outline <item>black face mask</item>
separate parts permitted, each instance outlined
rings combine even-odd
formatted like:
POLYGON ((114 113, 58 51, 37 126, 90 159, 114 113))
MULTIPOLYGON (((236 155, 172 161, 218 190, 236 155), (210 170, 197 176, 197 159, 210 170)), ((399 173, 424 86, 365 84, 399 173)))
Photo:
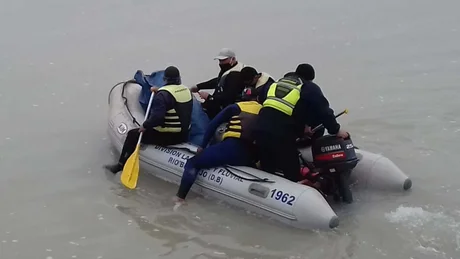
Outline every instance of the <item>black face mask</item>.
POLYGON ((220 66, 221 70, 226 71, 230 69, 231 67, 232 69, 232 65, 230 64, 219 64, 219 68, 220 66))

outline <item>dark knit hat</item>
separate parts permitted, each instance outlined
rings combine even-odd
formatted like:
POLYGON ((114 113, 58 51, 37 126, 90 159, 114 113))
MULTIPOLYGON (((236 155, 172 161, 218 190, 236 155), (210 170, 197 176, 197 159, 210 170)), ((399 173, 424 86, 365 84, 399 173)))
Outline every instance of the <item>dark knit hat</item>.
POLYGON ((253 67, 247 66, 240 71, 241 75, 241 78, 243 82, 246 82, 254 79, 254 77, 258 75, 258 72, 253 67))
POLYGON ((313 67, 309 64, 303 63, 305 64, 299 64, 296 70, 296 74, 303 78, 307 80, 314 80, 315 76, 315 71, 313 67))
POLYGON ((170 66, 166 68, 164 74, 165 79, 170 80, 175 80, 180 78, 180 74, 179 70, 175 67, 174 66, 170 66))

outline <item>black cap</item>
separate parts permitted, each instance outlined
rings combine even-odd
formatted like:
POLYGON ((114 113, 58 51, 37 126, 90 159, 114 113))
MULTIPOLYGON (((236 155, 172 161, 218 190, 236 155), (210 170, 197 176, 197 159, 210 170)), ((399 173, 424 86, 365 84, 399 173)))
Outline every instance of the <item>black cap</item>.
POLYGON ((166 79, 171 80, 180 78, 180 74, 178 69, 177 68, 173 66, 170 66, 165 69, 164 76, 166 79))
POLYGON ((303 78, 307 80, 314 80, 315 76, 315 71, 313 67, 309 64, 303 63, 305 64, 299 64, 296 70, 296 74, 303 78))
POLYGON ((253 67, 247 66, 240 71, 241 75, 241 78, 243 82, 246 82, 254 79, 254 77, 258 75, 258 72, 253 67))

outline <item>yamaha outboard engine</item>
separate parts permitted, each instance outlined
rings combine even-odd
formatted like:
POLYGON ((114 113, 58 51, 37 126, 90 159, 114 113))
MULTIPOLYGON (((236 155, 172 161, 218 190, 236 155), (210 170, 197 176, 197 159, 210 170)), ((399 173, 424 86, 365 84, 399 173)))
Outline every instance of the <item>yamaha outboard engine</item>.
POLYGON ((351 138, 343 139, 333 135, 326 135, 315 140, 312 145, 312 149, 313 161, 315 168, 319 170, 317 181, 320 183, 322 192, 327 195, 333 195, 336 200, 341 200, 347 203, 352 203, 353 199, 349 185, 350 185, 349 179, 352 169, 354 169, 359 161, 356 155, 354 146, 352 142, 351 138))

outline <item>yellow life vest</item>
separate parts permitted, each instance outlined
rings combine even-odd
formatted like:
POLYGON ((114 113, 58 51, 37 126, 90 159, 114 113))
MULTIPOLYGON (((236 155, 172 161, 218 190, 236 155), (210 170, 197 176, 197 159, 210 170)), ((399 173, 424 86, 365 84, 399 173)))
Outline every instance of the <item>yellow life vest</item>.
POLYGON ((223 140, 230 137, 236 138, 240 138, 252 142, 251 135, 256 122, 257 116, 259 112, 262 107, 262 105, 255 101, 245 101, 236 103, 241 110, 240 114, 236 116, 233 116, 228 124, 224 134, 223 135, 223 140))
POLYGON ((290 116, 292 115, 295 106, 300 98, 301 89, 303 85, 303 81, 299 78, 287 77, 288 78, 283 78, 272 84, 269 88, 266 99, 263 104, 263 107, 269 107, 280 111, 290 116))
POLYGON ((191 126, 191 117, 193 101, 192 100, 192 95, 189 89, 182 85, 165 85, 157 91, 167 91, 172 95, 175 100, 175 104, 173 108, 167 111, 164 120, 163 125, 161 126, 154 127, 154 129, 160 132, 178 133, 183 132, 188 132, 191 126))

